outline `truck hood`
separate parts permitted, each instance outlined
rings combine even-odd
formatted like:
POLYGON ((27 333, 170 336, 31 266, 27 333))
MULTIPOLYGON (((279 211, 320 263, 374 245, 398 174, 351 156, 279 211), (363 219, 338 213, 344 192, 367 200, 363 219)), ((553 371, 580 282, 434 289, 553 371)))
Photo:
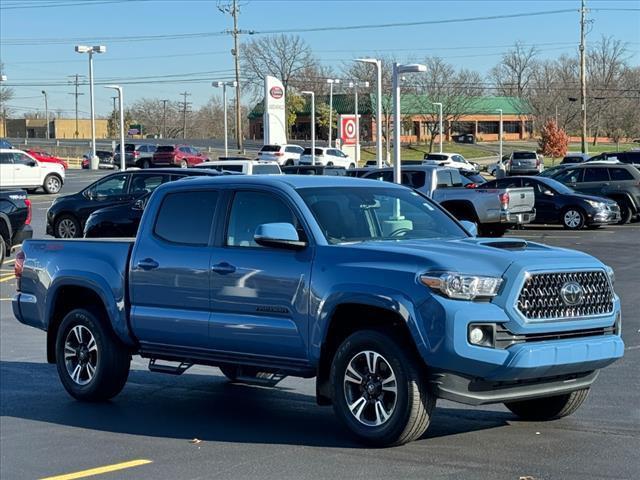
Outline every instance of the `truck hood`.
POLYGON ((522 268, 535 269, 556 269, 582 267, 596 268, 603 267, 601 263, 589 255, 578 251, 553 247, 515 238, 502 239, 486 238, 468 238, 457 240, 409 240, 387 241, 371 241, 348 245, 347 247, 390 254, 413 257, 419 270, 446 271, 493 276, 502 276, 508 268, 514 264, 522 268))

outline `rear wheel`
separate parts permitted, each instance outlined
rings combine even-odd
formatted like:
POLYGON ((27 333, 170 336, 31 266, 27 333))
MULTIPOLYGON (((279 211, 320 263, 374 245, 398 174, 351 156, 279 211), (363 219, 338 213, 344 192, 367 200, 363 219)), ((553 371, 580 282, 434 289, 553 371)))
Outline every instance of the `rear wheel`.
POLYGON ((142 166, 143 169, 147 169, 151 167, 149 160, 144 160, 142 166))
POLYGON ((633 213, 631 206, 627 199, 616 200, 620 209, 620 221, 617 223, 621 225, 629 223, 632 217, 633 213))
POLYGON ((1 267, 3 263, 5 258, 7 249, 7 245, 3 236, 0 233, 0 265, 1 267))
POLYGON ((79 238, 82 233, 80 224, 78 220, 74 217, 70 215, 63 215, 55 220, 54 229, 54 236, 57 238, 79 238))
POLYGON ((182 168, 186 168, 184 169, 188 168, 188 164, 186 160, 182 160, 180 164, 181 169, 182 168))
POLYGON ((551 420, 561 418, 572 414, 579 408, 587 397, 589 392, 589 387, 566 394, 549 397, 505 403, 505 406, 512 412, 521 418, 527 420, 551 420))
POLYGON ((352 169, 356 168, 356 167, 355 163, 350 163, 349 167, 347 168, 352 169))
POLYGON ((562 216, 562 224, 565 229, 574 230, 578 230, 583 228, 585 223, 585 216, 583 212, 579 208, 573 207, 569 207, 563 211, 562 216))
POLYGON ((44 191, 48 194, 55 194, 59 192, 62 186, 62 181, 56 174, 50 174, 45 177, 44 181, 43 186, 44 191))
POLYGON ((366 443, 377 446, 388 446, 399 445, 418 439, 427 429, 436 400, 429 392, 423 375, 406 349, 387 332, 372 330, 363 330, 350 335, 339 347, 333 359, 330 376, 333 390, 333 404, 336 415, 357 438, 366 443))
POLYGON ((103 325, 99 318, 99 314, 85 309, 76 309, 66 315, 58 331, 56 341, 56 362, 59 375, 63 385, 70 395, 79 400, 86 401, 102 401, 110 399, 119 393, 125 385, 129 371, 131 357, 125 346, 115 338, 114 334, 103 325))
POLYGON ((294 164, 294 160, 290 159, 289 159, 285 162, 285 166, 293 166, 294 164))

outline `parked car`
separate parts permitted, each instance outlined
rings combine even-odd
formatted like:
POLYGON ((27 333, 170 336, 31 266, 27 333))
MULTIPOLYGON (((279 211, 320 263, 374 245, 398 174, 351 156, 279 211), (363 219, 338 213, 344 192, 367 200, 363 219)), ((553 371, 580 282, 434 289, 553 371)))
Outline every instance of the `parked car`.
POLYGON ((238 160, 235 161, 228 160, 224 161, 211 161, 198 164, 195 167, 202 169, 213 169, 222 172, 233 172, 247 175, 270 174, 281 174, 282 170, 277 162, 266 161, 238 160))
POLYGON ((541 177, 554 178, 552 177, 558 173, 558 172, 575 165, 576 164, 560 164, 547 168, 535 176, 541 177))
POLYGON ((591 158, 590 161, 599 162, 610 162, 614 163, 619 162, 621 163, 634 165, 640 167, 640 150, 631 150, 633 151, 613 152, 607 152, 599 154, 591 158))
POLYGON ((346 172, 346 176, 353 177, 363 177, 373 171, 372 167, 358 167, 360 168, 355 168, 347 169, 346 172))
POLYGON ((631 165, 621 164, 601 164, 589 162, 561 169, 551 177, 581 193, 606 197, 616 201, 620 209, 620 224, 628 223, 633 217, 640 215, 640 170, 631 165))
POLYGON ((42 150, 27 149, 25 152, 40 162, 45 162, 56 163, 62 165, 65 170, 68 168, 68 163, 62 159, 42 150))
POLYGON ((462 155, 455 153, 428 153, 424 155, 423 165, 436 165, 445 166, 462 170, 474 172, 478 172, 476 166, 467 161, 462 155))
POLYGON ((464 188, 473 188, 484 187, 487 181, 482 175, 476 172, 460 170, 461 177, 464 188))
MULTIPOLYGON (((336 148, 316 147, 315 150, 315 165, 336 166, 340 166, 346 168, 355 168, 356 166, 355 161, 342 151, 336 148)), ((305 148, 303 154, 302 154, 298 163, 301 165, 312 165, 312 152, 311 148, 305 148)))
POLYGON ((146 168, 155 167, 179 167, 184 168, 193 167, 197 164, 210 161, 210 158, 207 157, 194 147, 186 145, 162 145, 157 147, 149 165, 142 165, 146 168))
POLYGON ((471 144, 475 143, 475 137, 473 134, 467 133, 468 134, 464 134, 454 135, 452 137, 453 141, 457 143, 466 143, 471 144))
MULTIPOLYGON (((378 168, 377 167, 377 160, 367 160, 364 165, 364 167, 378 168)), ((391 166, 387 161, 383 160, 382 163, 382 167, 389 167, 391 166)))
POLYGON ((57 163, 45 162, 39 162, 25 152, 15 149, 0 149, 0 187, 15 187, 22 188, 30 192, 34 192, 41 188, 48 194, 54 194, 58 193, 64 184, 65 174, 65 170, 63 166, 57 163))
MULTIPOLYGON (((125 143, 125 166, 127 167, 150 168, 152 164, 154 154, 158 146, 151 144, 141 144, 125 143)), ((113 157, 115 166, 119 167, 121 163, 120 156, 120 145, 118 144, 115 149, 113 157)))
POLYGON ((508 175, 536 175, 544 170, 543 162, 536 152, 528 151, 513 151, 511 154, 505 164, 506 171, 508 175))
MULTIPOLYGON (((135 237, 137 232, 142 215, 151 195, 154 192, 150 191, 126 203, 122 203, 98 209, 92 212, 85 222, 83 236, 86 238, 116 238, 135 237)), ((215 170, 206 170, 194 168, 195 169, 181 170, 171 174, 168 181, 172 181, 199 176, 217 176, 223 174, 215 170)))
POLYGON ((16 262, 17 292, 12 301, 17 321, 46 331, 47 361, 56 364, 62 385, 75 400, 92 402, 107 401, 120 393, 128 378, 132 354, 148 359, 151 372, 181 374, 194 364, 217 366, 232 381, 273 387, 287 375, 315 379, 318 404, 332 405, 337 418, 362 442, 378 446, 399 445, 423 437, 439 398, 475 405, 502 403, 520 418, 541 421, 567 416, 580 408, 600 370, 624 356, 625 346, 621 338, 620 301, 613 288, 613 270, 586 253, 522 241, 473 238, 471 224, 462 225, 428 197, 399 185, 335 176, 224 176, 172 182, 157 189, 148 202, 135 240, 26 240, 16 262))
POLYGON ((601 225, 614 224, 620 222, 620 210, 616 202, 610 199, 598 196, 581 194, 554 179, 537 176, 516 176, 491 181, 484 184, 481 188, 511 188, 530 187, 534 189, 536 217, 533 223, 546 224, 561 224, 565 229, 578 230, 584 227, 593 228, 601 225))
POLYGON ((4 139, 0 139, 0 149, 13 149, 14 147, 10 142, 4 139))
MULTIPOLYGON (((452 168, 423 165, 402 167, 402 184, 410 187, 435 200, 459 220, 466 220, 476 223, 481 234, 485 236, 501 236, 510 228, 531 222, 535 219, 534 196, 532 188, 504 189, 471 189, 465 188, 460 171, 452 168)), ((375 169, 362 177, 366 178, 393 182, 393 169, 375 169)))
POLYGON ((566 154, 560 163, 561 165, 570 164, 574 164, 583 163, 589 160, 592 157, 588 154, 577 152, 571 152, 566 154))
MULTIPOLYGON (((103 168, 112 169, 117 168, 114 163, 113 156, 113 152, 106 150, 96 150, 96 155, 99 159, 99 163, 98 167, 103 168)), ((91 151, 85 153, 82 157, 82 161, 81 165, 82 169, 89 169, 90 165, 91 151)))
POLYGON ((1 267, 6 257, 10 255, 13 247, 21 244, 24 240, 32 238, 33 233, 31 225, 31 202, 28 198, 27 194, 24 190, 14 189, 0 189, 0 265, 1 267))
POLYGON ((287 174, 310 175, 323 175, 344 176, 347 174, 347 170, 343 167, 316 165, 297 165, 293 166, 288 166, 282 167, 282 173, 287 174))
POLYGON ((158 169, 153 171, 139 170, 131 170, 110 174, 98 180, 77 193, 57 198, 47 212, 47 222, 46 233, 57 238, 78 238, 82 236, 84 226, 88 216, 96 210, 110 206, 130 203, 146 193, 151 192, 161 184, 184 177, 185 172, 175 168, 170 169, 158 169))
POLYGON ((264 145, 258 153, 258 160, 277 162, 281 166, 287 166, 296 165, 298 162, 302 153, 304 152, 304 148, 300 146, 291 144, 287 144, 283 145, 264 145))

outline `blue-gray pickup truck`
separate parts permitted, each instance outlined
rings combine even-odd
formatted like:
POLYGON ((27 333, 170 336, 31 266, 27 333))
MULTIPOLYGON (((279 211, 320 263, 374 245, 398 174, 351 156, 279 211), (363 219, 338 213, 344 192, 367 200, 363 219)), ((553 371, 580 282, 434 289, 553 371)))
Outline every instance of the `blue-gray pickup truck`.
POLYGON ((47 331, 47 359, 55 364, 64 387, 76 399, 90 401, 106 400, 118 394, 127 380, 132 354, 148 358, 151 371, 179 374, 194 364, 217 366, 232 381, 274 385, 285 376, 315 377, 318 404, 332 404, 339 419, 362 441, 378 446, 398 445, 420 437, 427 429, 437 397, 474 405, 500 403, 522 418, 547 420, 569 415, 583 403, 600 370, 622 356, 620 301, 613 290, 613 270, 587 254, 514 239, 475 238, 472 224, 459 222, 429 198, 406 187, 377 181, 339 177, 280 176, 190 178, 160 186, 149 199, 136 240, 27 240, 17 260, 18 292, 13 301, 14 316, 21 322, 47 331))

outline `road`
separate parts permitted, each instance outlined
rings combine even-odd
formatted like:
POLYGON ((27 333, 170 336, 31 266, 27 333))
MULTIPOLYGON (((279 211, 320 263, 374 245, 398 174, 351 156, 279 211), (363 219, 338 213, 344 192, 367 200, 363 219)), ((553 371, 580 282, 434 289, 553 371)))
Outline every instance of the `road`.
MULTIPOLYGON (((574 416, 548 423, 518 421, 502 406, 467 407, 441 400, 425 438, 402 447, 378 450, 363 448, 352 441, 328 407, 316 407, 314 380, 286 379, 274 389, 229 384, 216 368, 195 367, 179 377, 147 372, 146 362, 134 357, 128 384, 120 395, 107 404, 82 404, 71 399, 60 384, 55 366, 45 363, 45 333, 18 323, 13 317, 9 300, 16 290, 9 263, 0 274, 0 479, 43 478, 102 467, 98 472, 124 468, 92 478, 109 479, 305 479, 328 478, 383 479, 537 479, 632 479, 640 474, 640 420, 638 368, 640 361, 640 299, 638 292, 640 223, 575 233, 553 228, 533 227, 512 235, 559 246, 579 249, 598 256, 616 270, 616 289, 623 302, 623 335, 626 345, 625 358, 602 372, 584 406, 574 416)), ((43 236, 45 211, 53 196, 34 195, 33 223, 37 237, 43 236)), ((71 172, 63 193, 73 192, 104 172, 71 172)))

